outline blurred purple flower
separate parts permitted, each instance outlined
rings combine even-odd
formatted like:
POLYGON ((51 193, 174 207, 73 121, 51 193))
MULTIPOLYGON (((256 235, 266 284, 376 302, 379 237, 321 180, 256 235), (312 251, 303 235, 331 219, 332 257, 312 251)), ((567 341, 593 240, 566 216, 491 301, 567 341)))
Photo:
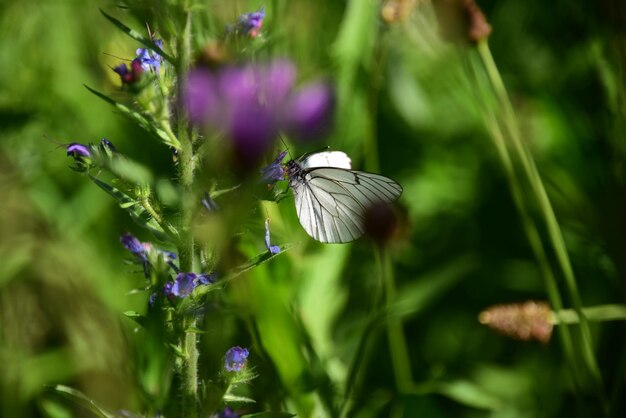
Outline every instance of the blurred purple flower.
POLYGON ((307 85, 294 94, 291 100, 290 105, 286 110, 285 123, 285 129, 289 135, 302 141, 314 140, 325 136, 329 131, 332 126, 333 113, 335 105, 335 98, 333 89, 326 83, 317 83, 307 85))
POLYGON ((334 107, 334 96, 331 86, 327 83, 307 85, 298 91, 294 91, 296 72, 294 65, 287 60, 279 60, 263 65, 249 65, 245 67, 229 67, 214 73, 200 68, 191 71, 185 83, 183 102, 193 123, 224 132, 230 140, 234 156, 241 167, 249 168, 257 164, 273 145, 280 131, 285 131, 295 136, 295 139, 317 139, 330 129, 334 107))
POLYGON ((238 372, 245 367, 246 363, 249 353, 247 349, 236 346, 232 347, 226 352, 224 362, 224 367, 226 371, 233 372, 233 371, 238 372))
POLYGON ((269 225, 270 221, 268 217, 265 221, 265 245, 268 250, 272 255, 280 253, 280 247, 276 245, 271 245, 270 240, 270 234, 269 225))
POLYGON ((236 28, 237 32, 254 38, 258 36, 260 32, 263 22, 265 16, 264 7, 262 7, 256 12, 247 13, 240 15, 236 28))
MULTIPOLYGON (((153 70, 157 75, 158 73, 163 59, 160 55, 153 51, 147 48, 140 48, 136 50, 137 58, 141 63, 142 71, 148 71, 153 70)), ((162 49, 163 47, 163 41, 159 39, 154 41, 155 45, 162 49)))

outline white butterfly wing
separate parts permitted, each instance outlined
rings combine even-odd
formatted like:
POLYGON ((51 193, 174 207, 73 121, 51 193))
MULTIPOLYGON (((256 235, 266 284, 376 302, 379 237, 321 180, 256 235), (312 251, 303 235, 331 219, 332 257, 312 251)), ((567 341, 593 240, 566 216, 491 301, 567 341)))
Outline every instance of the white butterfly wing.
POLYGON ((379 202, 391 202, 397 199, 402 193, 402 187, 394 181, 381 175, 332 167, 323 167, 307 170, 301 179, 292 179, 289 184, 293 191, 297 214, 301 224, 307 233, 316 240, 325 243, 345 243, 355 240, 364 234, 364 216, 368 207, 379 202))
POLYGON ((303 158, 298 163, 302 169, 308 169, 320 167, 334 167, 338 168, 351 169, 351 159, 347 154, 341 151, 325 151, 308 155, 303 158))

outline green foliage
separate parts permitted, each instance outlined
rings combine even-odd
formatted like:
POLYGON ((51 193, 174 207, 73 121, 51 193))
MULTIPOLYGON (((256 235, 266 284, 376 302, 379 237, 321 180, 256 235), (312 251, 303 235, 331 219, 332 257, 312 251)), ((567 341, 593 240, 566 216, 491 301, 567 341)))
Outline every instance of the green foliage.
POLYGON ((355 168, 380 172, 397 180, 405 188, 397 209, 399 226, 390 245, 382 251, 366 239, 347 245, 322 245, 309 238, 299 225, 291 197, 258 205, 256 197, 280 193, 243 181, 224 168, 225 155, 216 138, 198 138, 173 111, 176 72, 183 71, 185 52, 192 61, 243 13, 259 10, 259 1, 219 2, 134 1, 42 2, 28 0, 0 5, 0 187, 0 216, 0 417, 121 416, 123 410, 143 416, 178 416, 192 345, 199 354, 191 368, 197 371, 203 416, 209 416, 229 404, 244 417, 539 417, 624 415, 624 324, 624 317, 626 154, 623 139, 625 124, 623 20, 595 3, 480 2, 493 29, 488 46, 444 44, 430 2, 356 0, 315 2, 274 0, 264 3, 266 18, 260 37, 249 43, 233 42, 238 58, 292 57, 302 80, 325 76, 335 85, 338 104, 334 131, 316 144, 288 144, 293 157, 326 145, 350 153, 355 168), (141 266, 124 264, 131 257, 118 241, 125 231, 179 253, 197 272, 218 270, 218 280, 157 313, 147 304, 150 293, 161 290, 166 278, 153 274, 146 283, 141 266), (549 299, 561 322, 547 344, 506 339, 478 323, 479 312, 495 304, 549 299), (149 73, 135 92, 110 70, 141 47, 150 47, 170 65, 158 75, 149 73), (67 169, 72 160, 46 136, 60 143, 97 143, 100 136, 110 139, 120 152, 92 155, 86 175, 67 169), (247 370, 231 377, 223 373, 224 352, 234 344, 250 349, 247 370), (381 17, 382 6, 413 4, 405 20, 390 23, 381 17), (281 247, 278 255, 264 249, 263 220, 271 217, 272 243, 281 247), (193 10, 191 40, 182 43, 185 10, 193 10), (208 213, 199 203, 206 190, 221 210, 208 213), (145 28, 146 22, 166 44, 160 49, 145 28), (195 170, 195 184, 185 184, 181 171, 195 170), (199 254, 195 259, 184 253, 185 241, 199 254))

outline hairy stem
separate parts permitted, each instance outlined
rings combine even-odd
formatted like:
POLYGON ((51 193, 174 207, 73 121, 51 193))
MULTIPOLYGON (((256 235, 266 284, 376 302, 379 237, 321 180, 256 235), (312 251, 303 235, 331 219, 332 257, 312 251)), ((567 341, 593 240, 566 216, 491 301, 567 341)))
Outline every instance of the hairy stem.
MULTIPOLYGON (((187 117, 180 102, 182 95, 183 84, 190 66, 191 22, 191 12, 187 7, 185 15, 182 32, 177 44, 178 59, 177 63, 178 101, 179 110, 177 120, 177 133, 181 146, 179 153, 179 180, 182 193, 181 208, 179 252, 180 267, 182 272, 192 272, 194 268, 194 241, 191 229, 195 199, 193 188, 195 159, 193 149, 193 138, 187 117)), ((193 317, 187 317, 182 320, 184 333, 181 343, 184 353, 184 358, 182 366, 182 417, 196 418, 198 414, 198 353, 195 329, 197 320, 193 317)))

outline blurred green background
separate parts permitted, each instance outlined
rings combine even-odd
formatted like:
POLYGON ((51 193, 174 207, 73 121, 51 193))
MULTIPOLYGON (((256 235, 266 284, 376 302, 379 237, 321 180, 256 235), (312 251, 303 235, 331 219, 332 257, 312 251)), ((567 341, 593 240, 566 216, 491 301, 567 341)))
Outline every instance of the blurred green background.
MULTIPOLYGON (((320 1, 268 0, 264 28, 267 56, 290 56, 298 65, 301 81, 328 75, 336 84, 339 95, 337 125, 325 144, 350 153, 357 168, 380 172, 397 180, 405 188, 399 204, 405 216, 402 233, 390 250, 416 390, 409 394, 396 391, 384 326, 370 324, 379 277, 372 244, 365 240, 349 245, 320 245, 308 238, 297 222, 291 198, 260 208, 238 250, 250 257, 262 251, 262 220, 269 212, 274 243, 296 243, 292 250, 233 283, 210 306, 202 340, 202 372, 207 378, 220 369, 224 350, 233 345, 251 347, 250 364, 260 376, 246 391, 259 403, 250 410, 282 410, 323 417, 317 391, 330 390, 340 398, 346 381, 354 383, 351 417, 599 417, 601 407, 592 385, 574 385, 556 337, 546 345, 510 340, 478 324, 478 312, 494 304, 546 299, 544 285, 525 236, 497 155, 482 121, 481 110, 463 63, 467 48, 441 42, 430 2, 415 4, 403 21, 387 23, 380 17, 383 4, 372 0, 320 1), (356 377, 348 374, 357 352, 364 356, 356 377)), ((83 83, 122 100, 118 77, 109 69, 123 58, 133 58, 138 45, 102 18, 100 7, 142 32, 142 23, 108 1, 0 2, 0 414, 9 417, 92 415, 49 391, 49 385, 62 384, 77 388, 111 410, 156 411, 165 396, 174 396, 162 347, 121 314, 126 310, 146 311, 146 293, 128 293, 144 283, 136 267, 123 263, 127 256, 118 238, 128 230, 143 240, 152 240, 104 192, 70 169, 64 148, 51 141, 93 143, 106 136, 125 154, 151 168, 158 179, 175 177, 169 150, 88 92, 83 83)), ((626 172, 624 69, 626 62, 625 4, 615 1, 584 2, 503 0, 479 2, 493 28, 489 43, 514 104, 525 140, 536 160, 562 228, 585 306, 625 302, 626 172)), ((593 323, 594 343, 612 416, 624 416, 626 359, 624 323, 593 323)), ((257 1, 203 2, 197 13, 206 19, 208 29, 196 43, 221 35, 222 27, 263 4, 257 1)), ((291 149, 293 155, 309 150, 291 149)))

